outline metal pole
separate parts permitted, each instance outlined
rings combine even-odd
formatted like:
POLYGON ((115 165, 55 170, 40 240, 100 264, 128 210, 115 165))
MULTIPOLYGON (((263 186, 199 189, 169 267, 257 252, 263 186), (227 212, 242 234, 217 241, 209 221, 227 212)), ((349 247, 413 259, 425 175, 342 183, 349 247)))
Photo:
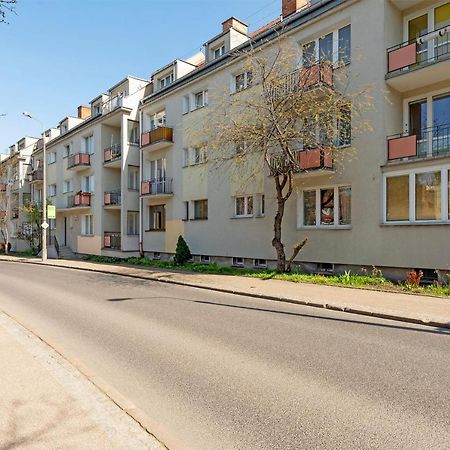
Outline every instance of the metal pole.
MULTIPOLYGON (((43 212, 42 225, 46 224, 47 220, 47 168, 46 147, 45 134, 45 130, 43 130, 43 203, 43 212)), ((47 228, 42 227, 42 261, 45 262, 47 261, 47 228)))

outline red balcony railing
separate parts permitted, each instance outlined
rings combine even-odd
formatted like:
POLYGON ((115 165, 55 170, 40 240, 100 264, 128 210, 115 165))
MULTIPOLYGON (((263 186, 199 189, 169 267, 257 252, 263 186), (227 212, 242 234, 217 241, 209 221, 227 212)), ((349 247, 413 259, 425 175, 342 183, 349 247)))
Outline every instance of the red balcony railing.
POLYGON ((109 192, 104 192, 104 204, 105 206, 116 205, 120 205, 121 203, 121 191, 113 191, 109 192))
POLYGON ((7 188, 7 184, 5 183, 0 183, 0 192, 6 192, 7 188))
POLYGON ((333 169, 333 153, 331 148, 316 148, 314 149, 309 149, 303 150, 298 152, 298 163, 300 171, 314 170, 319 169, 333 169))
POLYGON ((69 156, 67 166, 68 169, 77 167, 82 166, 90 166, 90 155, 85 153, 78 153, 73 155, 69 156))
POLYGON ((69 208, 74 207, 87 207, 91 206, 91 193, 87 192, 84 192, 74 195, 68 197, 68 206, 69 208))
POLYGON ((155 144, 159 142, 163 142, 172 143, 173 141, 173 129, 165 126, 161 126, 150 131, 144 132, 141 136, 141 148, 147 146, 155 144))
POLYGON ((121 248, 121 233, 119 232, 104 232, 104 248, 107 248, 120 250, 121 248))
POLYGON ((173 194, 172 185, 172 179, 163 178, 158 180, 156 179, 144 181, 141 184, 141 195, 148 195, 169 194, 173 194))

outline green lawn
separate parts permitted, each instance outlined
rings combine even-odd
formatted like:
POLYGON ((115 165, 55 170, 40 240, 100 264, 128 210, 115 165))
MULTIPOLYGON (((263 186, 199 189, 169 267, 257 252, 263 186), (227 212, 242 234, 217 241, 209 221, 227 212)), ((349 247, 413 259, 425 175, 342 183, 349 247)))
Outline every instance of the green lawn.
POLYGON ((382 290, 396 292, 410 293, 443 297, 450 297, 450 285, 444 285, 436 284, 429 286, 422 286, 418 287, 409 285, 405 283, 394 283, 384 278, 379 270, 374 269, 372 274, 365 273, 360 275, 349 272, 339 275, 333 275, 329 276, 309 274, 296 272, 281 274, 274 271, 242 268, 243 269, 213 264, 190 263, 183 265, 177 265, 170 261, 156 261, 143 258, 137 258, 133 257, 125 259, 114 257, 87 255, 82 258, 87 261, 111 264, 117 264, 149 267, 179 271, 196 272, 212 274, 233 275, 238 275, 266 279, 276 279, 299 283, 303 282, 323 285, 342 286, 382 290))

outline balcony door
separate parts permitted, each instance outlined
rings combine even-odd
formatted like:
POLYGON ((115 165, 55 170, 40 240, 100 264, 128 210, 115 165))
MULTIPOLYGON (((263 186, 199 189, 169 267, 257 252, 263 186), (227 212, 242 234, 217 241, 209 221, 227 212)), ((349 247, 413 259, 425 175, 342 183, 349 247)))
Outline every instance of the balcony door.
MULTIPOLYGON (((434 11, 434 30, 439 30, 450 25, 450 2, 436 8, 434 11)), ((436 58, 439 58, 450 53, 450 31, 436 37, 435 42, 435 46, 434 53, 436 58)))
POLYGON ((427 99, 421 99, 423 100, 416 101, 409 104, 409 125, 410 135, 417 135, 417 153, 419 157, 424 157, 428 154, 427 135, 428 118, 427 109, 427 99))
POLYGON ((434 97, 432 101, 433 125, 433 138, 432 151, 433 155, 437 155, 449 152, 450 146, 450 94, 446 94, 440 96, 434 97))
MULTIPOLYGON (((408 24, 408 38, 409 42, 415 42, 419 37, 424 36, 428 33, 428 14, 424 14, 409 21, 408 24)), ((425 62, 428 58, 428 43, 426 42, 422 44, 418 44, 417 49, 417 63, 421 63, 425 62)))

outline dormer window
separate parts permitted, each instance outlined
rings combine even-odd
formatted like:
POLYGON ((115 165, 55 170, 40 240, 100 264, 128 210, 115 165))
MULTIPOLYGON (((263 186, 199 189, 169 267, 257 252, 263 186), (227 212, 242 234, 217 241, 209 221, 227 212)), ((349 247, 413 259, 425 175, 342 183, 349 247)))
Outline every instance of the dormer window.
POLYGON ((168 75, 164 77, 163 77, 158 80, 159 88, 162 89, 172 84, 174 80, 174 76, 173 72, 168 75))
POLYGON ((100 115, 102 111, 101 104, 99 103, 100 104, 93 105, 92 112, 93 114, 91 115, 95 116, 100 115))
POLYGON ((225 53, 225 47, 226 46, 222 45, 221 46, 215 49, 213 49, 213 59, 216 59, 224 55, 225 53))

